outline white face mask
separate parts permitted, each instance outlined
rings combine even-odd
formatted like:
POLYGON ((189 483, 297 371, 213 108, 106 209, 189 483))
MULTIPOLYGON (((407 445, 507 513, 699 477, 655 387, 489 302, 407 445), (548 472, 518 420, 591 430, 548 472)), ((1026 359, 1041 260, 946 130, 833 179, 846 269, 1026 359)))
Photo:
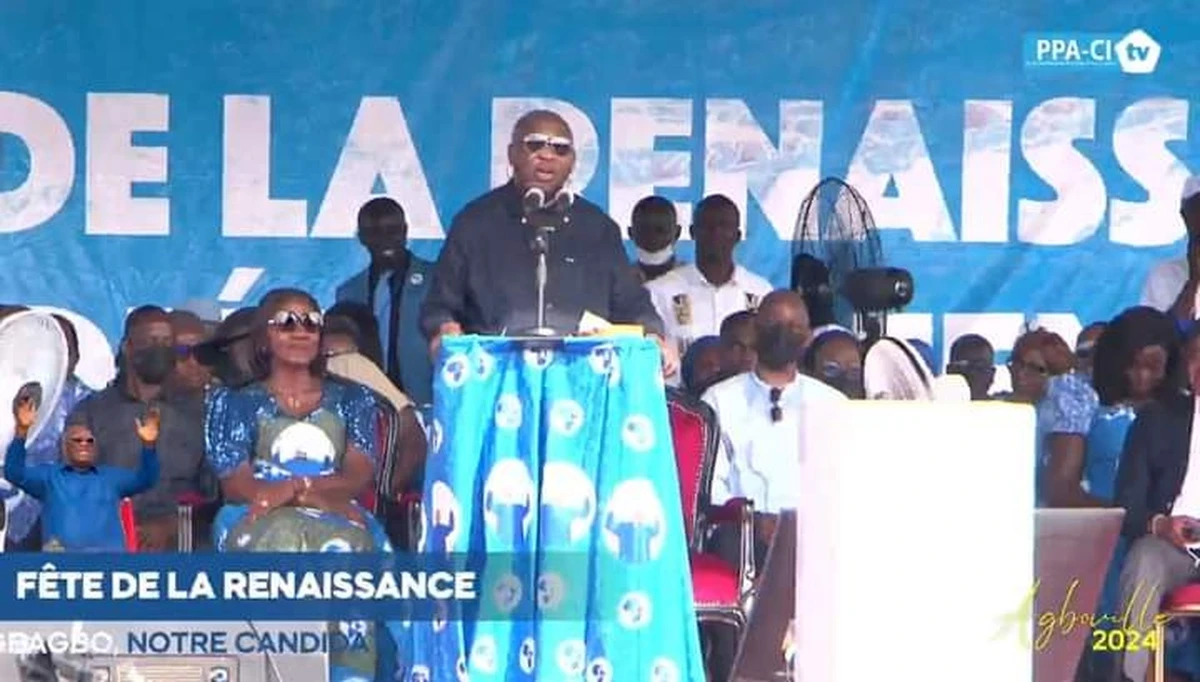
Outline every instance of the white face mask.
POLYGON ((675 254, 673 245, 656 252, 645 251, 640 248, 636 248, 637 261, 641 264, 651 266, 656 266, 663 265, 671 261, 675 254))

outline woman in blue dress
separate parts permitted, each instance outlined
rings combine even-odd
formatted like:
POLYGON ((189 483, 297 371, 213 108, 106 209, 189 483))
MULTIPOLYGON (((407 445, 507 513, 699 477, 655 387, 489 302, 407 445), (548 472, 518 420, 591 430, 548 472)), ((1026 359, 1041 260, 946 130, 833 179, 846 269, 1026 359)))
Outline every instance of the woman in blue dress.
MULTIPOLYGON (((257 381, 239 389, 217 389, 209 395, 206 417, 207 458, 220 478, 225 503, 214 524, 215 545, 219 551, 314 552, 353 552, 392 551, 382 526, 355 501, 372 483, 375 467, 377 406, 366 387, 325 376, 321 348, 323 319, 316 301, 303 291, 283 289, 269 292, 259 305, 253 333, 257 381)), ((376 679, 379 675, 379 653, 381 640, 373 623, 330 624, 364 645, 330 653, 330 679, 339 682, 376 679)))
MULTIPOLYGON (((1114 503, 1117 474, 1126 437, 1140 407, 1166 393, 1180 390, 1181 347, 1175 324, 1166 314, 1148 307, 1126 309, 1109 323, 1098 340, 1093 358, 1093 384, 1101 404, 1094 414, 1083 448, 1062 448, 1051 453, 1047 474, 1047 496, 1051 507, 1107 507, 1114 503)), ((1102 590, 1097 615, 1119 614, 1122 609, 1118 602, 1118 580, 1126 549, 1124 539, 1118 541, 1102 590)), ((1093 652, 1088 663, 1092 676, 1105 674, 1112 661, 1101 652, 1093 652)))
POLYGON ((1070 348, 1059 335, 1044 329, 1034 329, 1023 334, 1014 345, 1009 367, 1013 390, 1006 400, 1032 404, 1036 411, 1036 441, 1035 482, 1037 506, 1047 506, 1047 465, 1052 453, 1066 448, 1081 451, 1098 403, 1095 393, 1089 384, 1074 372, 1075 358, 1070 348))

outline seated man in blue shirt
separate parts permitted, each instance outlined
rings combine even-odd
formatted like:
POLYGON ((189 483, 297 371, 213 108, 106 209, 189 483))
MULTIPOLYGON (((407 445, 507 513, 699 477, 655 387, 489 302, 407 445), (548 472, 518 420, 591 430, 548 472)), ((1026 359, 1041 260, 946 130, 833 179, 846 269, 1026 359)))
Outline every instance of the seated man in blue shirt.
POLYGON ((139 469, 135 471, 119 467, 95 465, 97 451, 94 436, 86 424, 73 423, 66 427, 63 444, 64 463, 26 466, 26 436, 35 420, 37 409, 32 398, 24 396, 14 407, 15 435, 6 453, 4 475, 14 485, 43 504, 43 535, 46 548, 73 551, 121 552, 125 546, 119 511, 120 500, 147 491, 157 482, 160 467, 156 448, 161 418, 157 410, 150 410, 145 419, 136 421, 137 434, 143 445, 139 469))

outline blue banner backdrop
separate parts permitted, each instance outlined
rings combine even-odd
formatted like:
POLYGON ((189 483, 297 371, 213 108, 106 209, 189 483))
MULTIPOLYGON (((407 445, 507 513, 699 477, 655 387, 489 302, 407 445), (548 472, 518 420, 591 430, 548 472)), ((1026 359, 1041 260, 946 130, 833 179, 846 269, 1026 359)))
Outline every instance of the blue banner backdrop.
MULTIPOLYGON (((5 3, 0 23, 0 300, 60 307, 90 320, 84 341, 116 337, 125 310, 146 301, 170 306, 200 296, 236 309, 276 285, 302 285, 329 303, 336 286, 364 266, 365 255, 353 240, 355 209, 373 193, 390 193, 406 205, 420 255, 433 257, 455 210, 506 176, 503 148, 513 120, 526 109, 546 105, 567 115, 582 150, 574 185, 625 225, 633 202, 655 191, 678 202, 685 227, 693 204, 706 193, 724 192, 745 208, 744 264, 785 285, 794 222, 802 197, 822 175, 845 176, 865 195, 884 233, 888 260, 917 274, 917 299, 895 328, 944 348, 944 341, 970 328, 988 334, 1002 350, 1026 318, 1037 316, 1067 334, 1134 301, 1152 261, 1180 253, 1179 190, 1190 165, 1200 168, 1189 140, 1190 102, 1200 61, 1200 20, 1187 0, 1161 0, 1141 9, 1113 0, 1087 4, 989 0, 975 3, 883 0, 841 3, 534 0, 521 4, 399 1, 332 5, 326 2, 110 2, 91 12, 68 0, 5 3), (1078 63, 1069 49, 1040 55, 1038 36, 1108 38, 1143 29, 1160 47, 1101 45, 1083 59, 1154 58, 1150 74, 1078 63)), ((87 357, 80 372, 92 384, 105 378, 104 358, 87 357)))

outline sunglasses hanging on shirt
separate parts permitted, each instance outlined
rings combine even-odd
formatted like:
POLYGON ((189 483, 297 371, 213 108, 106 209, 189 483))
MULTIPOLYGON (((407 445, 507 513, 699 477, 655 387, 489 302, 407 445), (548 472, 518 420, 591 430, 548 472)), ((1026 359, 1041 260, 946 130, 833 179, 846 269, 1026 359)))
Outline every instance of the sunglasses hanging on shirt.
POLYGON ((782 421, 783 414, 782 409, 779 403, 782 395, 782 388, 770 388, 769 397, 771 403, 770 414, 771 422, 776 423, 782 421))

